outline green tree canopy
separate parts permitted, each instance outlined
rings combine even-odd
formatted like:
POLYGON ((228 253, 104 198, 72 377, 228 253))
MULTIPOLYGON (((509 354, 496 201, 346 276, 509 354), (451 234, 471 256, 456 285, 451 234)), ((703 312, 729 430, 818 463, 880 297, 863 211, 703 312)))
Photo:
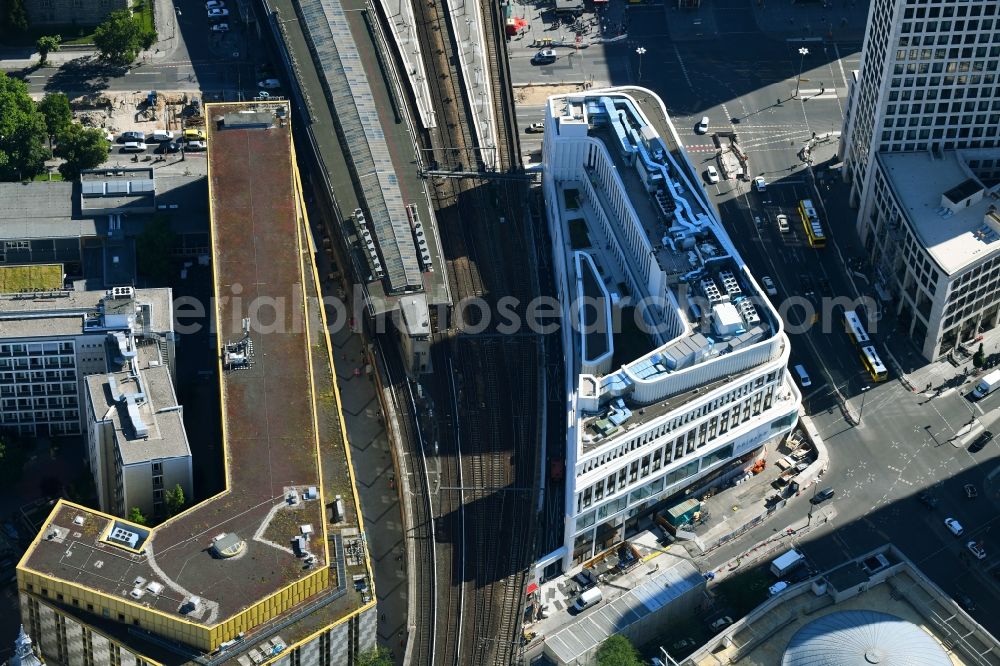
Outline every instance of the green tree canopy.
POLYGON ((24 0, 7 0, 3 3, 3 16, 1 17, 3 25, 9 32, 23 32, 27 30, 29 26, 28 16, 25 9, 24 0))
POLYGON ((174 489, 166 491, 165 496, 165 500, 168 516, 173 516, 180 512, 184 507, 186 501, 183 489, 178 483, 174 489))
POLYGON ((393 666, 394 662, 388 649, 380 646, 359 654, 355 661, 356 666, 393 666))
POLYGON ((94 128, 85 128, 78 124, 72 122, 57 138, 57 145, 55 151, 56 156, 63 158, 67 161, 59 166, 59 170, 65 180, 75 180, 79 175, 81 170, 93 168, 107 160, 109 149, 109 145, 102 130, 94 128))
POLYGON ((984 344, 980 343, 979 347, 973 356, 973 364, 975 368, 981 368, 985 363, 985 357, 984 344))
POLYGON ((176 236, 170 227, 168 218, 162 215, 156 215, 153 219, 136 238, 136 249, 139 271, 142 276, 153 282, 162 284, 169 280, 173 267, 171 261, 171 253, 176 241, 176 236))
POLYGON ((62 39, 60 35, 46 35, 38 38, 36 45, 40 55, 40 65, 47 65, 47 57, 49 53, 60 51, 62 39))
POLYGON ((133 507, 128 515, 128 520, 139 525, 147 525, 147 519, 144 515, 139 507, 133 507))
POLYGON ((60 135, 72 124, 73 116, 68 97, 63 93, 48 93, 38 104, 38 109, 43 113, 49 135, 54 137, 60 135))
POLYGON ((598 666, 643 666, 637 651, 627 638, 617 634, 610 637, 603 642, 596 655, 598 666))
POLYGON ((0 70, 0 181, 13 181, 31 178, 44 171, 44 162, 49 156, 45 143, 47 136, 45 118, 29 95, 26 83, 9 77, 0 70))
POLYGON ((141 21, 126 9, 111 12, 105 21, 95 31, 93 41, 100 54, 101 59, 117 65, 127 65, 134 61, 141 48, 147 48, 147 44, 151 46, 156 40, 156 33, 142 27, 141 21))

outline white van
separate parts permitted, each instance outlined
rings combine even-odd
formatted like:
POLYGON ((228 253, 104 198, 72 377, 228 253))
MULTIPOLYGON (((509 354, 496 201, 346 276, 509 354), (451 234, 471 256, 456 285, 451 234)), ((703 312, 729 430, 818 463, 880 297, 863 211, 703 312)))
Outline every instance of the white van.
POLYGON ((157 130, 152 133, 150 140, 154 142, 159 143, 171 141, 175 138, 174 132, 165 130, 157 130))
POLYGON ((805 369, 803 365, 795 365, 794 370, 799 380, 800 385, 804 388, 811 387, 811 380, 805 369))
POLYGON ((571 607, 574 613, 578 613, 599 603, 602 601, 602 592, 596 587, 587 590, 580 594, 573 606, 571 607))

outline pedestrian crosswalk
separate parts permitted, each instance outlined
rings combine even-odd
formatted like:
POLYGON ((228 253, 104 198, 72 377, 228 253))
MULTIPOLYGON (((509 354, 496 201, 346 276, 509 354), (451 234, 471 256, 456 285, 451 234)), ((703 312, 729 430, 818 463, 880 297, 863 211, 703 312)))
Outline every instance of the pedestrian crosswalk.
POLYGON ((818 88, 816 89, 800 89, 798 92, 798 98, 801 99, 815 100, 820 99, 835 99, 839 97, 838 90, 835 88, 818 88))

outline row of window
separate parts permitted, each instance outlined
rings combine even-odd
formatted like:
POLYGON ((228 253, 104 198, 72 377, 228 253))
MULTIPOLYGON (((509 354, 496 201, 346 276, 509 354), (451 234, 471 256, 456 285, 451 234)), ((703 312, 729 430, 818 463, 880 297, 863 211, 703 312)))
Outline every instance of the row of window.
POLYGON ((774 370, 745 383, 722 396, 701 405, 668 421, 663 421, 660 425, 621 443, 613 449, 607 450, 585 461, 578 469, 578 477, 606 464, 689 423, 749 394, 753 390, 758 389, 766 383, 773 383, 779 376, 778 370, 774 370))
POLYGON ((771 407, 775 386, 770 384, 765 390, 759 391, 737 403, 731 408, 688 430, 642 457, 621 468, 577 493, 576 513, 587 509, 592 504, 600 501, 649 476, 664 467, 694 452, 726 432, 771 407))
MULTIPOLYGON (((936 18, 993 16, 997 14, 997 7, 994 3, 969 4, 956 6, 952 4, 942 7, 921 7, 904 9, 903 18, 908 19, 936 18)), ((918 4, 913 0, 907 0, 908 5, 918 4)), ((923 0, 925 5, 928 0, 923 0)))

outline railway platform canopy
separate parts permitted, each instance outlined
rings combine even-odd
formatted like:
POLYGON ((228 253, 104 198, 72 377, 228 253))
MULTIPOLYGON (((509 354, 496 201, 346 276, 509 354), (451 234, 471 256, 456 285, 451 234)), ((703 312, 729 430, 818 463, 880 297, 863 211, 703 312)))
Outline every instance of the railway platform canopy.
POLYGON ((244 653, 276 654, 326 627, 374 606, 369 560, 354 544, 363 533, 325 324, 317 303, 318 288, 295 157, 287 102, 207 104, 209 189, 214 289, 211 318, 218 337, 225 489, 152 528, 60 500, 17 568, 20 592, 104 633, 152 663, 239 663, 244 653))
POLYGON ((288 71, 296 73, 288 88, 312 147, 335 220, 330 220, 332 232, 341 234, 351 268, 363 288, 364 305, 372 316, 380 316, 399 310, 403 298, 422 293, 429 307, 450 302, 442 250, 436 221, 416 166, 422 159, 412 137, 417 134, 385 72, 394 56, 380 51, 378 23, 363 0, 267 0, 263 3, 288 71), (294 15, 302 20, 283 20, 294 15))

